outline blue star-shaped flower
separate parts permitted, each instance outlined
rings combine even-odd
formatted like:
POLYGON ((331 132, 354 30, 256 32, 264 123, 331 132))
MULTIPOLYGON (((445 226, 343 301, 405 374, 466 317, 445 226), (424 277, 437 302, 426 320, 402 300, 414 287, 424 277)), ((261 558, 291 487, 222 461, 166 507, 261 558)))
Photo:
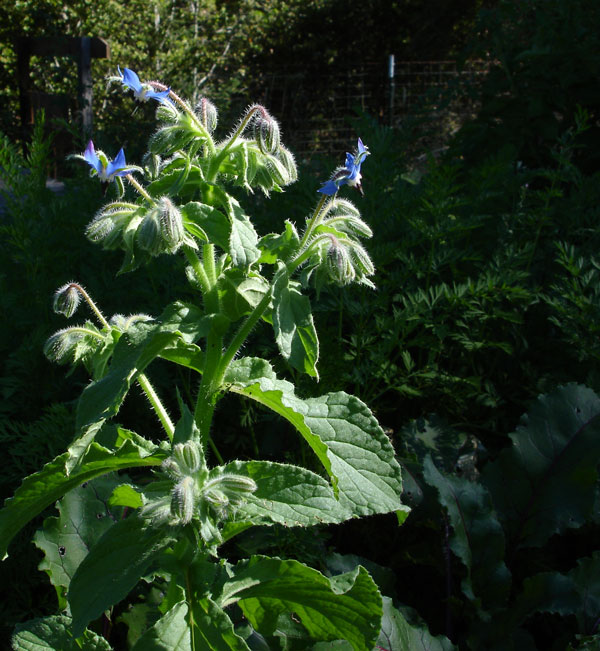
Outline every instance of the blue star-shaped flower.
POLYGON ((363 162, 370 153, 359 137, 357 153, 353 155, 349 153, 346 154, 346 162, 345 167, 340 167, 335 170, 330 180, 322 184, 322 187, 317 191, 327 195, 335 195, 343 184, 352 187, 356 187, 363 195, 361 184, 361 174, 360 169, 363 162))
POLYGON ((170 88, 163 91, 153 91, 151 84, 142 84, 137 74, 126 67, 122 73, 119 67, 118 69, 119 75, 121 79, 121 83, 126 87, 132 89, 135 99, 142 102, 146 102, 150 99, 154 99, 161 103, 170 103, 168 96, 170 92, 170 88))
POLYGON ((90 140, 84 152, 83 157, 88 164, 95 170, 99 179, 103 182, 107 183, 113 180, 117 176, 125 176, 134 170, 131 168, 127 168, 124 152, 122 147, 113 161, 108 161, 105 155, 101 152, 97 155, 92 141, 90 140))

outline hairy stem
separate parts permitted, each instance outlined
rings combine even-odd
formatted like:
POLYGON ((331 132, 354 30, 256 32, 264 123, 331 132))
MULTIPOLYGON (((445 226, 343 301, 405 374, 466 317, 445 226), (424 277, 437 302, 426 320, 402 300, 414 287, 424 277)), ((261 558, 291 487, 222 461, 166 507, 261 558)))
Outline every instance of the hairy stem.
POLYGON ((174 426, 166 410, 162 404, 156 392, 147 377, 144 373, 140 373, 137 377, 138 382, 148 399, 153 409, 157 415, 166 433, 171 441, 173 440, 174 432, 174 426))

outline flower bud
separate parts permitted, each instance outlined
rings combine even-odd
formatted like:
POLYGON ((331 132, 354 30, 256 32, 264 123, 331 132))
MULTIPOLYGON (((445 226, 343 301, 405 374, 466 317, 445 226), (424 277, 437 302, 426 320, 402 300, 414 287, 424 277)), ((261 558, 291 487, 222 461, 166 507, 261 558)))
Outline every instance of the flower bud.
POLYGON ((280 146, 277 152, 277 156, 279 160, 283 166, 286 170, 288 175, 289 181, 288 183, 293 183, 298 179, 298 175, 297 168, 294 156, 288 149, 283 146, 280 146))
POLYGON ((329 277, 335 282, 340 285, 346 285, 352 282, 355 277, 355 273, 347 247, 341 243, 335 236, 329 235, 331 244, 327 252, 326 261, 326 267, 329 277))
POLYGON ((82 341, 85 335, 80 329, 74 328, 67 328, 58 331, 49 337, 45 343, 43 350, 46 357, 51 361, 61 364, 67 363, 73 361, 74 357, 75 348, 80 341, 82 341))
POLYGON ((178 443, 173 448, 173 457, 176 461, 182 473, 186 475, 193 475, 201 468, 202 460, 199 444, 193 441, 187 441, 184 443, 178 443))
POLYGON ((253 121, 252 127, 254 140, 256 141, 261 151, 266 154, 273 154, 279 149, 280 143, 280 130, 277 121, 262 107, 258 107, 258 111, 253 121))
POLYGON ((171 201, 168 197, 162 197, 159 201, 158 205, 160 213, 160 226, 163 239, 168 248, 169 252, 174 253, 183 244, 185 237, 185 231, 182 216, 179 210, 171 201))
POLYGON ((86 236, 93 242, 99 242, 104 240, 114 229, 114 221, 109 215, 97 215, 88 225, 85 232, 86 236))
POLYGON ((161 230, 161 226, 157 210, 149 210, 144 217, 136 232, 136 238, 140 247, 154 256, 158 255, 164 251, 164 245, 161 230))
POLYGON ((257 491, 257 485, 255 481, 249 477, 241 475, 223 475, 218 478, 220 488, 226 491, 240 492, 245 493, 251 493, 257 491))
POLYGON ((366 250, 362 246, 355 242, 351 248, 351 257, 355 268, 357 268, 361 276, 369 276, 375 274, 375 268, 366 250))
POLYGON ((195 112, 203 126, 205 127, 210 134, 212 134, 216 128, 218 120, 218 112, 215 106, 208 99, 203 97, 196 106, 195 112))
POLYGON ((81 300, 81 294, 79 290, 79 286, 75 283, 71 282, 64 285, 57 290, 54 296, 53 305, 54 312, 61 314, 69 318, 76 312, 81 300))
POLYGON ((192 519, 194 513, 196 501, 196 488, 194 479, 187 475, 176 484, 171 493, 171 514, 175 517, 183 524, 189 523, 192 519))
POLYGON ((182 474, 179 465, 173 457, 169 457, 162 462, 161 467, 164 472, 171 478, 175 480, 181 478, 182 474))
POLYGON ((229 503, 229 499, 225 493, 217 489, 209 489, 204 493, 204 497, 207 502, 216 510, 221 512, 228 507, 229 503))

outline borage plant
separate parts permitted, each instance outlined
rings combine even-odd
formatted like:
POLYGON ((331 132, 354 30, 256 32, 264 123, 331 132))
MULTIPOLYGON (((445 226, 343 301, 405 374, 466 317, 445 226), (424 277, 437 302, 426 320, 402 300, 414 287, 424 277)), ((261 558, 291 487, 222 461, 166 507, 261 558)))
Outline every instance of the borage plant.
POLYGON ((160 82, 143 83, 127 68, 117 79, 140 100, 156 99, 159 128, 151 137, 144 168, 127 164, 122 149, 112 161, 90 143, 81 157, 103 184, 116 183, 119 198, 106 204, 87 226, 87 236, 107 249, 122 249, 126 255, 120 272, 132 270, 165 253, 186 261, 185 274, 198 298, 170 303, 158 317, 139 314, 106 316, 78 282, 67 283, 55 293, 54 310, 70 318, 82 302, 90 307, 93 319, 57 332, 46 342, 46 356, 59 363, 83 364, 92 378, 78 402, 76 435, 68 450, 26 480, 0 513, 2 556, 17 530, 58 499, 59 517, 47 518, 35 541, 46 555, 41 565, 57 590, 61 615, 19 624, 12 643, 15 649, 37 642, 43 648, 108 648, 114 606, 126 598, 134 605, 119 618, 129 625, 129 644, 135 649, 231 649, 266 648, 310 648, 317 642, 340 640, 351 649, 371 649, 382 640, 382 613, 390 607, 363 566, 332 578, 294 560, 255 556, 232 564, 219 556, 222 544, 253 526, 309 527, 394 511, 402 523, 409 509, 400 502, 401 474, 391 445, 369 409, 359 399, 341 392, 303 400, 289 381, 278 378, 268 360, 240 355, 249 334, 262 320, 271 326, 281 356, 296 370, 317 378, 318 340, 305 287, 310 285, 362 283, 369 285, 374 266, 358 238, 372 235, 354 204, 337 196, 341 185, 360 186, 360 167, 369 153, 363 142, 321 189, 318 202, 301 232, 287 219, 281 232, 259 237, 235 195, 235 189, 277 191, 297 179, 293 155, 281 144, 278 124, 262 105, 250 106, 228 138, 216 141, 217 109, 205 98, 194 108, 160 82), (323 476, 300 466, 259 460, 223 462, 216 448, 220 433, 211 427, 217 402, 231 392, 260 403, 288 421, 305 440, 324 469, 323 476), (179 417, 168 412, 145 372, 157 357, 199 374, 194 404, 186 404, 178 392, 179 417), (112 422, 131 387, 139 384, 165 432, 160 443, 112 422), (125 182, 133 196, 125 198, 125 182))

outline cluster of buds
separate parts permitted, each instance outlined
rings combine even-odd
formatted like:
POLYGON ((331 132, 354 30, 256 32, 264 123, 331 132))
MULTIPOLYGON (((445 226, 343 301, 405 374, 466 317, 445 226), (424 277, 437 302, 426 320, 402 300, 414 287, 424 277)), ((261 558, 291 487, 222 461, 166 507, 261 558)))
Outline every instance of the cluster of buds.
POLYGON ((174 483, 169 496, 148 503, 143 510, 144 515, 168 521, 171 525, 186 525, 194 520, 198 522, 201 535, 207 544, 220 542, 219 523, 223 521, 257 489, 256 483, 250 477, 224 472, 218 468, 208 471, 204 459, 201 444, 193 439, 173 446, 172 453, 162 464, 162 469, 174 483))
POLYGON ((194 246, 192 239, 186 234, 180 209, 167 196, 159 198, 153 205, 141 205, 120 201, 109 203, 97 213, 86 229, 86 234, 91 241, 101 242, 105 249, 122 248, 129 251, 137 246, 142 251, 154 256, 164 253, 175 253, 185 243, 194 246))

